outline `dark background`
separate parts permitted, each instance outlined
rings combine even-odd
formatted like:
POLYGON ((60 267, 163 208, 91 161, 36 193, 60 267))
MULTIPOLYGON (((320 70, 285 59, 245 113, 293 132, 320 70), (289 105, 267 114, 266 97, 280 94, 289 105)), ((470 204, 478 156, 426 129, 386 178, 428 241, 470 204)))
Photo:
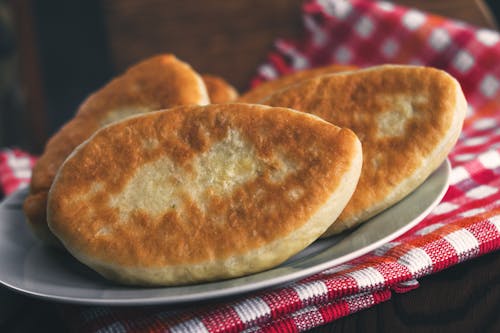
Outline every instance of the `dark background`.
MULTIPOLYGON (((127 17, 144 15, 145 9, 139 5, 140 1, 74 0, 34 0, 6 1, 0 0, 0 34, 0 74, 7 83, 0 84, 0 147, 17 146, 36 154, 40 153, 48 137, 72 116, 79 105, 86 96, 106 83, 109 79, 140 58, 141 52, 147 53, 139 43, 136 48, 127 44, 133 39, 120 39, 122 35, 131 35, 137 39, 150 38, 161 46, 156 49, 170 51, 169 45, 175 44, 177 48, 175 53, 198 70, 219 75, 225 78, 241 91, 245 90, 256 66, 262 61, 274 38, 284 36, 298 36, 301 24, 299 11, 301 0, 256 1, 252 4, 259 15, 281 13, 281 17, 277 16, 272 25, 262 26, 254 22, 242 23, 242 31, 236 31, 233 35, 251 35, 251 29, 263 29, 255 32, 255 39, 243 45, 237 40, 227 39, 221 31, 207 30, 207 45, 201 45, 200 53, 206 53, 207 64, 190 57, 181 47, 190 40, 178 40, 157 34, 145 37, 128 26, 127 17), (217 44, 234 44, 234 54, 228 54, 228 61, 236 65, 245 63, 248 69, 242 72, 239 68, 211 67, 208 62, 221 54, 222 48, 217 49, 217 44), (109 21, 118 12, 126 18, 121 21, 109 21), (125 45, 131 55, 121 55, 118 50, 125 45), (264 30, 269 31, 266 38, 262 38, 264 30)), ((225 7, 220 13, 220 20, 226 19, 228 15, 239 15, 245 20, 247 8, 237 4, 243 2, 211 1, 225 7)), ((180 19, 186 22, 185 26, 208 23, 196 21, 186 14, 194 11, 189 7, 198 4, 193 0, 183 0, 179 6, 180 19)), ((174 19, 179 23, 179 17, 174 17, 174 13, 163 12, 154 17, 139 18, 147 25, 148 21, 158 22, 159 15, 165 16, 164 20, 174 19)), ((500 0, 487 0, 487 5, 500 22, 500 0)), ((218 17, 216 5, 212 11, 199 13, 198 17, 218 17)), ((219 29, 234 29, 229 23, 219 29)), ((200 38, 188 32, 187 37, 200 38)), ((156 30, 151 26, 147 33, 156 30)), ((262 23, 269 19, 262 16, 262 23)))

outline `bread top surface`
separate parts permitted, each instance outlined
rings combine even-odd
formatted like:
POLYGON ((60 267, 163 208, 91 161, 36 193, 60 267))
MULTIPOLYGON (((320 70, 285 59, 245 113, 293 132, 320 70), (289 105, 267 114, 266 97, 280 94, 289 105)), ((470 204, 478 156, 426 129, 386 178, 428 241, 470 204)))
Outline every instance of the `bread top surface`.
POLYGON ((325 74, 355 70, 356 67, 348 65, 333 64, 331 65, 308 69, 297 71, 269 81, 264 82, 240 96, 237 101, 239 102, 254 103, 258 103, 263 99, 274 93, 275 93, 292 85, 311 78, 325 74))
POLYGON ((214 75, 207 74, 203 74, 202 77, 208 92, 210 103, 223 103, 232 102, 237 99, 239 94, 235 88, 222 78, 214 75))
POLYGON ((339 218, 353 224, 352 220, 366 219, 398 200, 415 188, 422 181, 442 162, 451 149, 459 135, 465 114, 466 102, 458 82, 445 72, 429 67, 385 65, 357 71, 335 74, 311 79, 269 97, 262 104, 287 107, 314 114, 338 126, 352 129, 359 136, 363 149, 363 167, 358 186, 353 196, 339 218), (412 181, 406 184, 406 180, 412 177, 412 181), (399 191, 396 198, 393 191, 399 191))
POLYGON ((159 55, 146 60, 132 67, 122 75, 114 79, 106 85, 88 97, 81 105, 76 116, 65 125, 48 141, 44 153, 37 162, 33 174, 31 190, 35 192, 39 189, 48 189, 59 166, 74 148, 86 139, 99 128, 117 120, 136 114, 180 105, 195 104, 208 104, 207 92, 200 77, 186 64, 178 60, 172 55, 159 55))
POLYGON ((188 65, 179 60, 172 55, 167 54, 153 57, 139 63, 91 95, 83 102, 75 116, 50 138, 43 153, 35 164, 30 185, 30 193, 24 205, 24 210, 29 220, 32 225, 46 225, 45 210, 40 210, 47 202, 38 202, 45 197, 39 193, 48 191, 55 175, 60 166, 73 149, 89 137, 99 128, 117 120, 139 113, 186 104, 208 104, 208 99, 206 89, 199 75, 188 65))
POLYGON ((149 58, 131 67, 122 75, 114 79, 101 89, 87 98, 77 111, 77 115, 89 113, 98 118, 101 126, 131 115, 181 105, 204 105, 209 103, 208 93, 201 78, 188 64, 181 61, 171 54, 165 54, 149 58))
POLYGON ((352 161, 360 156, 360 143, 352 131, 339 128, 310 115, 286 109, 244 104, 216 104, 203 107, 181 107, 131 118, 100 130, 70 156, 60 170, 49 193, 48 210, 50 228, 72 252, 82 253, 96 260, 124 265, 139 265, 143 267, 155 267, 203 262, 241 254, 281 238, 304 224, 335 191, 342 175, 352 168, 352 161))

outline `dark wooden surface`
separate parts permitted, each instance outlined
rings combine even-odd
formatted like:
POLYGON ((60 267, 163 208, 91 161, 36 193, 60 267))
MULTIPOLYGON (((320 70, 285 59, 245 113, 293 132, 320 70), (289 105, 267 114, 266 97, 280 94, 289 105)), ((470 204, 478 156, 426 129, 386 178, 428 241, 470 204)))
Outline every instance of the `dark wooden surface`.
POLYGON ((328 325, 311 330, 316 333, 365 332, 411 332, 415 333, 442 332, 456 333, 461 332, 500 332, 500 253, 493 253, 420 279, 420 287, 406 294, 394 294, 391 300, 371 308, 338 320, 328 325))
POLYGON ((216 74, 225 78, 240 90, 245 89, 258 64, 263 61, 266 54, 276 37, 297 37, 301 29, 300 5, 303 0, 264 0, 242 1, 213 0, 205 1, 193 0, 173 1, 151 0, 146 1, 126 0, 104 0, 103 7, 109 39, 112 61, 117 71, 122 71, 132 64, 152 54, 167 52, 174 53, 181 59, 189 63, 199 72, 216 74))
MULTIPOLYGON (((178 1, 149 0, 145 1, 120 0, 48 1, 21 0, 13 6, 24 22, 18 22, 18 29, 28 38, 18 45, 24 64, 21 80, 26 90, 26 105, 33 116, 29 128, 36 138, 30 147, 35 151, 54 130, 70 117, 83 98, 127 66, 143 57, 160 52, 172 52, 192 64, 195 69, 223 76, 241 90, 245 89, 249 79, 277 36, 297 38, 300 33, 299 0, 263 1, 227 1, 221 0, 199 1, 190 0, 178 1)), ((493 253, 422 279, 420 288, 406 294, 396 295, 389 301, 314 330, 316 332, 500 332, 500 253, 493 253)), ((0 287, 0 332, 65 332, 64 319, 60 315, 60 305, 23 296, 0 287)), ((464 20, 480 26, 495 28, 494 20, 482 1, 470 0, 423 1, 415 0, 400 0, 395 2, 416 7, 439 14, 464 20)), ((498 6, 499 1, 493 0, 491 6, 498 6)))
MULTIPOLYGON (((132 0, 104 0, 103 8, 110 46, 111 61, 117 71, 122 71, 132 64, 152 54, 163 52, 171 52, 191 64, 200 72, 210 72, 224 77, 241 91, 245 89, 258 64, 262 62, 276 37, 299 37, 301 29, 300 7, 303 0, 264 0, 242 1, 210 0, 211 1, 185 0, 179 2, 155 0, 142 1, 132 0)), ((481 26, 496 27, 492 14, 482 1, 463 0, 422 1, 418 0, 400 0, 395 2, 412 7, 421 8, 434 13, 460 19, 481 26)))
POLYGON ((39 52, 34 24, 34 15, 32 6, 28 1, 22 0, 11 2, 14 16, 13 22, 18 35, 23 37, 16 39, 18 50, 18 60, 21 65, 19 68, 19 79, 22 84, 21 89, 27 98, 25 100, 25 109, 29 112, 23 116, 26 124, 25 131, 27 138, 35 150, 41 150, 48 134, 47 124, 48 120, 47 114, 45 93, 41 77, 39 52))
MULTIPOLYGON (((31 139, 22 147, 39 154, 45 142, 61 125, 72 117, 80 102, 91 92, 97 89, 114 76, 139 60, 160 52, 170 52, 190 63, 197 71, 212 73, 223 77, 241 91, 247 89, 249 80, 270 49, 274 40, 278 37, 299 38, 301 31, 300 7, 302 0, 204 0, 165 1, 161 0, 54 0, 46 1, 24 0, 12 0, 11 5, 16 15, 19 38, 18 50, 21 63, 19 79, 23 102, 28 115, 26 124, 12 124, 17 133, 23 133, 31 139)), ((436 1, 400 0, 395 2, 446 16, 457 18, 480 26, 496 28, 495 21, 484 0, 444 0, 436 1)), ((500 1, 488 0, 492 8, 500 8, 500 1)))

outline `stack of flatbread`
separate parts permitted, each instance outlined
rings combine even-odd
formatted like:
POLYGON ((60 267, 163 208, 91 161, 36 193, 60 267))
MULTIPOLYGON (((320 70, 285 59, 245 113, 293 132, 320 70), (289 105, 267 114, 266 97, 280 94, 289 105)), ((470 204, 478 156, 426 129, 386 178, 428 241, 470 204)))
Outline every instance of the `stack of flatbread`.
POLYGON ((49 141, 34 170, 29 194, 24 205, 26 216, 36 235, 46 243, 61 245, 79 260, 109 279, 122 283, 140 285, 176 285, 230 278, 258 272, 278 265, 316 240, 352 228, 399 201, 416 188, 443 162, 459 136, 466 110, 466 102, 459 84, 448 73, 429 67, 388 65, 362 69, 337 65, 297 72, 263 84, 241 95, 222 78, 211 75, 199 75, 188 65, 170 55, 160 55, 139 63, 87 98, 70 121, 49 141))

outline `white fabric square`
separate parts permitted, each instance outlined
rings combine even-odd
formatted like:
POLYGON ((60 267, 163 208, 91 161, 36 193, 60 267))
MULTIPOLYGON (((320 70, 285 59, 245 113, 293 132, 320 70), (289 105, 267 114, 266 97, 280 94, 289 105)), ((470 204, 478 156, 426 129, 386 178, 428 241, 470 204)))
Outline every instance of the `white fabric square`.
POLYGON ((378 2, 377 6, 381 9, 385 11, 392 11, 394 9, 394 5, 392 3, 385 1, 382 1, 378 2))
POLYGON ((16 156, 12 154, 13 155, 8 155, 7 163, 10 168, 11 168, 13 173, 16 178, 30 178, 32 173, 31 170, 30 163, 31 165, 30 159, 26 157, 16 157, 16 156))
POLYGON ((312 36, 314 45, 319 46, 324 46, 326 43, 328 39, 327 40, 327 35, 324 29, 320 26, 317 23, 312 17, 308 16, 307 15, 304 19, 304 23, 306 28, 310 31, 312 32, 312 36))
POLYGON ((497 216, 492 217, 489 219, 492 224, 495 225, 495 226, 500 233, 500 216, 497 215, 497 216))
POLYGON ((358 35, 364 38, 369 38, 372 34, 374 29, 374 25, 372 20, 368 17, 363 17, 356 23, 355 28, 356 32, 357 31, 358 35))
POLYGON ((482 43, 487 46, 492 46, 498 42, 500 41, 500 35, 496 32, 491 30, 483 29, 479 29, 476 34, 476 38, 482 43))
POLYGON ((342 64, 349 63, 352 58, 352 53, 350 49, 342 46, 338 48, 337 49, 334 54, 334 57, 337 62, 342 64))
POLYGON ((393 58, 395 56, 399 49, 399 46, 397 42, 393 39, 388 39, 382 44, 381 49, 382 53, 387 57, 389 58, 393 58))
POLYGON ((497 92, 500 86, 500 84, 496 78, 494 76, 490 75, 486 75, 481 82, 479 87, 481 92, 487 97, 494 97, 497 92))
POLYGON ((277 73, 274 67, 271 66, 267 64, 263 65, 261 65, 258 70, 261 75, 268 79, 274 79, 277 77, 277 73))
POLYGON ((423 13, 417 10, 409 10, 402 18, 402 22, 404 26, 410 30, 415 30, 417 29, 425 23, 426 17, 423 13))
POLYGON ((350 2, 348 1, 342 0, 338 1, 324 0, 318 0, 318 2, 323 8, 327 13, 340 19, 344 19, 349 15, 352 10, 352 6, 350 2))
POLYGON ((475 154, 469 153, 465 153, 463 154, 459 154, 455 155, 454 160, 460 162, 465 162, 473 160, 476 156, 475 154))
POLYGON ((500 167, 500 154, 496 151, 490 151, 490 152, 483 154, 480 155, 478 159, 485 168, 490 169, 495 169, 499 167, 500 167))
POLYGON ((311 306, 304 309, 302 309, 293 314, 294 322, 297 327, 298 331, 301 332, 323 324, 324 324, 324 320, 321 314, 315 306, 311 306))
POLYGON ((22 168, 29 169, 30 165, 30 161, 29 158, 23 157, 16 157, 13 155, 9 155, 7 161, 8 165, 13 169, 17 169, 22 168))
POLYGON ((461 141, 461 143, 462 145, 472 147, 470 146, 475 146, 483 144, 487 142, 487 137, 478 136, 476 137, 471 137, 461 141))
POLYGON ((275 44, 277 49, 287 56, 288 56, 291 62, 291 66, 295 69, 303 69, 309 67, 309 62, 307 58, 301 53, 287 43, 285 42, 279 41, 275 44))
POLYGON ((429 42, 432 48, 436 50, 437 51, 441 51, 448 47, 451 43, 451 39, 449 34, 445 29, 439 28, 435 28, 432 32, 430 36, 429 42))
POLYGON ((185 333, 189 332, 204 333, 209 333, 209 332, 202 322, 198 319, 194 318, 189 320, 182 322, 180 324, 170 327, 170 331, 174 333, 185 333))
POLYGON ((419 230, 414 234, 418 235, 425 235, 430 233, 440 228, 445 225, 442 223, 437 223, 430 225, 419 230))
POLYGON ((31 176, 31 170, 25 170, 19 169, 21 170, 13 170, 13 173, 16 178, 30 178, 31 176))
POLYGON ((362 309, 368 308, 374 304, 374 299, 372 294, 364 294, 366 295, 360 294, 362 295, 356 294, 358 295, 353 295, 345 297, 344 299, 348 305, 350 312, 353 313, 358 311, 362 309))
POLYGON ((484 208, 474 208, 476 209, 471 209, 463 212, 459 215, 462 217, 468 217, 473 216, 486 212, 486 209, 484 208))
POLYGON ((479 130, 483 130, 490 129, 498 125, 495 119, 491 118, 485 118, 487 117, 476 120, 472 125, 474 129, 479 130))
POLYGON ((399 263, 407 267, 411 274, 415 276, 415 274, 419 275, 429 272, 432 268, 433 264, 432 260, 429 256, 423 249, 419 248, 414 248, 406 253, 398 259, 398 263, 399 263))
POLYGON ((355 279, 360 290, 367 288, 371 288, 378 285, 383 284, 385 280, 383 276, 379 271, 372 267, 368 267, 347 273, 346 275, 350 276, 355 279))
POLYGON ((453 185, 454 185, 466 179, 470 178, 470 176, 468 172, 464 167, 460 166, 453 168, 450 177, 450 184, 453 185))
POLYGON ((437 206, 432 210, 432 214, 437 215, 448 213, 459 208, 459 206, 455 204, 448 202, 443 202, 437 206))
POLYGON ((481 185, 477 187, 472 189, 466 193, 466 196, 473 199, 482 199, 496 193, 498 190, 497 188, 486 185, 481 185))
POLYGON ((465 50, 460 50, 457 54, 453 60, 453 65, 457 70, 463 74, 470 70, 474 64, 475 60, 469 52, 465 50))
POLYGON ((271 310, 266 302, 259 298, 252 298, 239 302, 232 307, 237 313, 243 323, 248 323, 253 321, 261 317, 270 316, 271 310))
POLYGON ((478 253, 479 251, 479 244, 475 236, 468 231, 464 229, 460 229, 449 234, 444 237, 453 247, 457 253, 459 262, 464 260, 478 253))
POLYGON ((293 286, 294 289, 297 293, 300 299, 304 301, 318 296, 323 296, 327 294, 328 293, 328 289, 324 282, 320 281, 315 281, 310 283, 297 285, 293 286))
POLYGON ((302 70, 310 67, 309 62, 303 55, 296 53, 295 52, 292 56, 293 63, 292 65, 295 70, 302 70))

